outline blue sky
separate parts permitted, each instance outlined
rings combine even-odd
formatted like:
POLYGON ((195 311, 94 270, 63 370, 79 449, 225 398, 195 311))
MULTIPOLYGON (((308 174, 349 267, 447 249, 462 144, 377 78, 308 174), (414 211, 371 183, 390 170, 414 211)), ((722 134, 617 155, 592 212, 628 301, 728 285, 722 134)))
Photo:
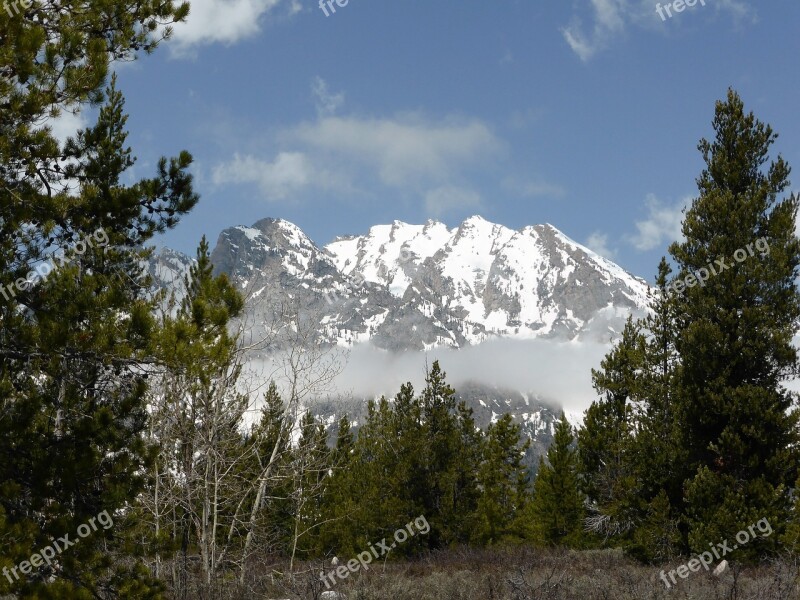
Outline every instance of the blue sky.
POLYGON ((679 233, 680 207, 693 196, 702 161, 695 147, 701 137, 710 137, 714 104, 733 85, 749 108, 781 134, 775 148, 796 168, 794 189, 800 190, 800 72, 800 3, 795 0, 706 0, 662 20, 652 0, 350 0, 327 17, 314 0, 196 0, 189 19, 155 54, 119 68, 119 85, 128 100, 130 144, 139 160, 131 175, 150 176, 158 157, 187 149, 193 154, 199 206, 159 242, 191 254, 204 233, 214 242, 222 229, 271 216, 294 222, 320 245, 338 235, 363 233, 372 225, 398 219, 418 224, 432 217, 454 226, 473 213, 514 228, 546 222, 613 259, 633 273, 652 279, 659 258, 679 233))

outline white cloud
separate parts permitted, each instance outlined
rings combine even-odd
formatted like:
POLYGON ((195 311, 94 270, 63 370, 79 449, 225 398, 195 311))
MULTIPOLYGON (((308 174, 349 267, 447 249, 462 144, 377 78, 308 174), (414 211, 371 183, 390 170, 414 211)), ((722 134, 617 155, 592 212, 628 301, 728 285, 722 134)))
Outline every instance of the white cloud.
POLYGON ((173 43, 169 45, 174 54, 181 55, 187 54, 191 48, 200 45, 216 43, 232 44, 260 33, 263 17, 280 9, 285 9, 287 14, 292 15, 302 10, 299 0, 192 0, 189 15, 185 23, 180 23, 174 26, 173 43))
POLYGON ((289 152, 280 152, 273 162, 264 161, 249 155, 245 156, 235 155, 232 161, 218 165, 213 171, 213 182, 218 185, 229 183, 256 183, 268 199, 284 199, 310 185, 314 179, 314 170, 307 157, 303 153, 289 152))
POLYGON ((586 34, 577 21, 562 30, 563 36, 572 49, 583 61, 587 61, 598 51, 604 48, 616 34, 621 33, 625 27, 624 14, 627 8, 627 0, 590 0, 594 13, 594 27, 591 34, 586 34))
POLYGON ((341 392, 358 397, 393 396, 404 382, 412 381, 415 390, 420 390, 424 385, 425 365, 439 359, 449 382, 457 388, 467 381, 475 381, 517 390, 534 392, 569 411, 582 413, 597 396, 592 386, 591 369, 597 367, 611 346, 605 344, 589 342, 562 342, 538 339, 524 341, 500 339, 456 350, 443 347, 433 349, 426 353, 393 353, 379 350, 370 344, 358 344, 350 350, 344 370, 336 379, 336 387, 341 392))
MULTIPOLYGON (((324 79, 316 78, 312 86, 312 93, 319 103, 319 118, 285 128, 275 134, 268 154, 244 153, 217 165, 212 173, 215 184, 255 183, 272 200, 296 199, 314 189, 334 192, 349 203, 359 198, 365 201, 391 194, 417 199, 429 215, 435 217, 457 210, 482 210, 482 197, 474 190, 472 178, 479 172, 494 174, 506 149, 505 144, 484 121, 472 118, 448 116, 433 119, 414 112, 377 118, 350 115, 346 116, 323 115, 338 108, 343 100, 343 94, 332 94, 324 79)), ((540 180, 500 176, 498 182, 521 197, 559 197, 565 194, 563 187, 540 180)))
POLYGON ((345 94, 341 92, 334 94, 329 92, 327 83, 321 77, 317 76, 312 83, 312 93, 314 97, 317 113, 321 116, 328 116, 333 114, 344 104, 345 94))
MULTIPOLYGON (((593 13, 593 23, 588 32, 579 19, 575 18, 571 24, 561 30, 564 39, 581 60, 585 62, 592 58, 596 53, 604 49, 617 37, 623 34, 628 24, 649 28, 664 27, 664 22, 655 9, 657 3, 653 0, 589 0, 585 3, 590 5, 593 13)), ((746 20, 757 21, 756 10, 746 0, 713 0, 714 13, 728 13, 737 25, 746 20)), ((681 19, 666 19, 676 27, 681 23, 681 19)), ((698 4, 695 8, 704 9, 698 4)), ((709 8, 712 0, 708 0, 709 8)), ((673 17, 678 16, 673 12, 673 17)), ((682 16, 689 14, 684 12, 682 16)))
MULTIPOLYGON (((49 117, 41 124, 50 128, 52 135, 60 145, 64 145, 68 138, 75 136, 80 129, 85 129, 90 126, 90 122, 85 113, 80 111, 75 113, 62 109, 60 115, 55 118, 49 117)), ((49 183, 53 190, 59 192, 65 192, 71 195, 77 194, 80 188, 80 182, 75 179, 70 179, 60 178, 57 180, 52 178, 49 183)), ((75 164, 75 159, 70 159, 66 161, 58 161, 62 168, 69 164, 75 164)), ((90 114, 95 110, 89 109, 90 114)))
POLYGON ((48 119, 46 125, 50 126, 52 131, 52 135, 62 144, 66 142, 67 138, 72 137, 76 134, 79 129, 85 129, 89 124, 83 113, 74 114, 66 110, 62 110, 60 116, 54 119, 48 119))
POLYGON ((425 195, 425 204, 427 215, 434 218, 438 218, 444 214, 459 209, 481 209, 481 199, 479 194, 475 191, 453 186, 443 186, 438 188, 431 190, 425 195))
POLYGON ((330 117, 302 125, 289 132, 287 137, 344 161, 354 162, 377 171, 383 184, 402 187, 408 186, 409 182, 423 180, 441 183, 446 182, 468 165, 474 165, 495 155, 501 146, 500 142, 485 124, 479 121, 449 119, 442 122, 433 122, 414 115, 404 117, 375 119, 351 117, 330 117))
POLYGON ((637 221, 636 226, 638 231, 635 235, 627 236, 627 240, 636 248, 643 251, 650 250, 659 246, 683 239, 681 228, 684 209, 691 204, 691 198, 686 198, 672 206, 663 206, 653 194, 648 194, 645 202, 648 212, 648 218, 642 221, 637 221))
POLYGON ((613 260, 616 255, 616 251, 608 247, 608 235, 595 230, 588 238, 585 243, 587 247, 596 253, 608 259, 613 260))

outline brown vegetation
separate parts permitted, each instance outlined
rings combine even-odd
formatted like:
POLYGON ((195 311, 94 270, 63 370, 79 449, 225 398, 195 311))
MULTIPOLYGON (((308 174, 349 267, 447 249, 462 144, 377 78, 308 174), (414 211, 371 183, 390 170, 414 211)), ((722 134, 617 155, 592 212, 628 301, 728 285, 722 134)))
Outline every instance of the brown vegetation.
POLYGON ((211 590, 196 582, 199 587, 189 586, 188 598, 195 600, 242 600, 256 598, 304 600, 332 599, 341 600, 553 600, 695 600, 795 600, 800 597, 800 559, 789 556, 777 557, 758 566, 745 566, 734 563, 718 577, 704 570, 693 573, 668 590, 659 577, 662 568, 671 569, 677 566, 647 566, 628 558, 619 550, 580 551, 520 547, 489 549, 461 549, 438 552, 416 561, 373 563, 368 570, 353 574, 336 585, 334 594, 322 595, 327 590, 320 580, 320 572, 331 570, 331 564, 319 561, 303 564, 290 576, 280 563, 250 570, 259 574, 243 587, 232 580, 211 590))

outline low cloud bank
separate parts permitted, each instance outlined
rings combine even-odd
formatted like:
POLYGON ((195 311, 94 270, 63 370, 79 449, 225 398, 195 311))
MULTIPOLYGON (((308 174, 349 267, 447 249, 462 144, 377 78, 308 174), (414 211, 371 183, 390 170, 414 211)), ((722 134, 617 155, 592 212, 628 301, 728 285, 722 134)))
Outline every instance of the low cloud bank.
POLYGON ((429 366, 436 359, 446 372, 448 382, 457 389, 460 382, 473 381, 525 392, 532 392, 570 412, 582 413, 596 397, 591 380, 591 368, 598 368, 602 359, 611 347, 607 344, 580 342, 558 342, 550 340, 496 340, 461 349, 438 348, 424 352, 391 353, 367 344, 357 345, 350 351, 346 366, 335 382, 338 393, 367 397, 383 394, 391 397, 398 392, 401 384, 411 381, 417 391, 421 390, 424 384, 426 360, 429 366))

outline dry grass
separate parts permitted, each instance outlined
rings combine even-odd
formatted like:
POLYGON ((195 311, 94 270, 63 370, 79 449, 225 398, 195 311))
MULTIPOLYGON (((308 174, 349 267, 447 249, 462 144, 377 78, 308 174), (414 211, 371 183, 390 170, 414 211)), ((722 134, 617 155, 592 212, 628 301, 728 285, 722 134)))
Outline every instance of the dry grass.
MULTIPOLYGON (((207 590, 196 590, 191 599, 228 600, 263 598, 302 600, 336 599, 357 600, 563 600, 764 600, 797 600, 800 596, 800 563, 796 558, 786 557, 747 567, 732 564, 719 578, 704 570, 693 573, 668 590, 659 577, 662 567, 643 566, 615 550, 587 551, 546 550, 522 547, 510 549, 454 550, 436 553, 426 558, 411 562, 374 563, 369 570, 350 575, 335 586, 336 594, 322 594, 326 589, 319 579, 320 572, 331 569, 330 565, 318 562, 305 564, 296 575, 262 574, 251 582, 245 590, 230 582, 211 593, 207 590)), ((671 564, 666 570, 677 567, 671 564)))

